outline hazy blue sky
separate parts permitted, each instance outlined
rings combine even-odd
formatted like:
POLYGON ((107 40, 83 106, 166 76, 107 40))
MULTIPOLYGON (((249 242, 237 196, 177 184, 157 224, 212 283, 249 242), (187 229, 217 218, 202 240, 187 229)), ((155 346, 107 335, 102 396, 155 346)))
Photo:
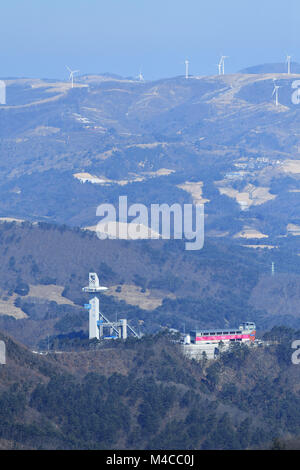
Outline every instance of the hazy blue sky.
POLYGON ((216 73, 219 54, 229 55, 225 71, 234 72, 246 66, 269 62, 281 62, 287 53, 293 54, 293 59, 300 62, 300 0, 250 0, 59 0, 2 0, 0 8, 1 25, 0 30, 0 77, 17 76, 66 78, 65 63, 85 73, 111 72, 127 76, 137 75, 141 66, 145 77, 149 79, 184 74, 184 58, 190 59, 190 72, 203 75, 216 73))

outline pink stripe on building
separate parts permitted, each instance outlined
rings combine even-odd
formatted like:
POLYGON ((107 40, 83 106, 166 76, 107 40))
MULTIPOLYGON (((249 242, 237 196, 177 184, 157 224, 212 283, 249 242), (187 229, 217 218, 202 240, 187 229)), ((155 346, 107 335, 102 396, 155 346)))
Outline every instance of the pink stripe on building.
POLYGON ((248 334, 242 334, 240 335, 230 335, 212 336, 206 336, 196 337, 196 342, 199 341, 219 341, 235 339, 251 339, 250 336, 252 335, 248 334))

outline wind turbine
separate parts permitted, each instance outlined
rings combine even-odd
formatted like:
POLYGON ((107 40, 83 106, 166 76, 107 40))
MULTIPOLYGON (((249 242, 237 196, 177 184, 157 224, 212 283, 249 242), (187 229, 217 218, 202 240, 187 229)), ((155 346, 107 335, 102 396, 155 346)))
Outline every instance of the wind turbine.
POLYGON ((291 73, 291 56, 289 55, 287 55, 286 61, 288 69, 288 72, 287 72, 289 76, 291 73))
POLYGON ((188 79, 189 75, 189 60, 185 60, 185 78, 188 79))
POLYGON ((144 77, 142 73, 141 68, 137 77, 140 81, 144 81, 144 77))
POLYGON ((278 91, 280 87, 281 86, 276 85, 274 80, 274 87, 272 95, 273 97, 275 94, 275 105, 277 106, 279 105, 278 96, 278 91))
POLYGON ((219 73, 220 75, 223 74, 224 76, 225 72, 225 59, 229 57, 227 56, 222 56, 218 65, 219 69, 219 73))
POLYGON ((66 66, 67 70, 71 73, 70 74, 69 78, 71 82, 71 86, 73 89, 74 85, 74 74, 79 72, 79 70, 72 71, 66 64, 66 66))

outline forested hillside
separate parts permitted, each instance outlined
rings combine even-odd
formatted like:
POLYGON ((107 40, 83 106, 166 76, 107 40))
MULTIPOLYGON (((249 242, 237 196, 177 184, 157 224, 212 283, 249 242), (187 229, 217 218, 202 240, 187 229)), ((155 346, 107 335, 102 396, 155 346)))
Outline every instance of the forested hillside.
POLYGON ((73 352, 43 356, 32 353, 3 334, 0 338, 7 343, 7 364, 0 366, 0 448, 67 449, 77 448, 92 449, 229 449, 270 448, 277 439, 296 438, 300 435, 299 396, 300 367, 291 363, 291 340, 299 336, 299 332, 281 328, 272 330, 267 337, 280 342, 267 348, 252 348, 238 346, 230 352, 224 354, 219 361, 196 363, 185 358, 167 333, 145 337, 141 340, 116 341, 99 349, 73 352))

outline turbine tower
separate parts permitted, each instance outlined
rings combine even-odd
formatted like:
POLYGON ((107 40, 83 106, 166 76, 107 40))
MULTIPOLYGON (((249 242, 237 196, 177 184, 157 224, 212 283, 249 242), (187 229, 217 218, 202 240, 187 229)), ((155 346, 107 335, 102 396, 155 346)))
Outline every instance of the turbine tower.
POLYGON ((185 60, 185 78, 188 79, 189 77, 189 60, 185 60))
POLYGON ((281 86, 276 85, 274 81, 274 87, 272 95, 273 97, 275 94, 275 105, 277 106, 279 105, 278 96, 278 91, 280 87, 281 86))
POLYGON ((291 73, 291 56, 289 55, 288 54, 286 59, 287 67, 288 71, 287 72, 289 76, 291 73))
POLYGON ((141 68, 137 77, 140 81, 144 81, 144 77, 142 73, 141 68))
POLYGON ((6 103, 6 85, 4 81, 0 80, 0 105, 5 105, 6 103))
POLYGON ((219 71, 219 75, 223 74, 224 76, 225 72, 225 59, 229 57, 227 56, 222 56, 218 65, 219 71))
POLYGON ((73 89, 74 85, 74 74, 79 72, 79 70, 75 70, 73 71, 66 65, 67 70, 71 73, 70 74, 69 78, 71 82, 71 86, 73 89))

